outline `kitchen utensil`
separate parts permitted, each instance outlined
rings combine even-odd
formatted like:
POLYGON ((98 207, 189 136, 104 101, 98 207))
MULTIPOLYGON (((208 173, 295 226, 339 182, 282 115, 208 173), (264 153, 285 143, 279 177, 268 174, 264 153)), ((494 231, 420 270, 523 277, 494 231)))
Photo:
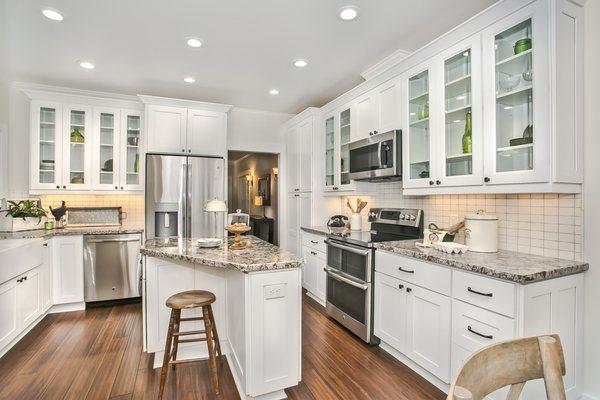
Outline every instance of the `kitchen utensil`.
POLYGON ((462 244, 450 242, 436 242, 432 244, 434 249, 450 254, 462 254, 466 252, 469 248, 468 246, 462 244))
POLYGON ((353 212, 351 213, 355 213, 356 212, 354 208, 351 204, 350 199, 347 199, 347 200, 346 204, 348 208, 353 212))
POLYGON ((523 52, 528 50, 532 48, 532 40, 529 38, 525 38, 521 39, 516 41, 518 42, 515 42, 514 49, 514 53, 515 55, 523 52))
POLYGON ((229 250, 238 250, 245 249, 250 247, 250 243, 246 241, 241 241, 241 234, 251 231, 251 227, 243 223, 235 223, 232 225, 230 225, 225 228, 228 232, 235 235, 234 239, 234 243, 229 246, 229 250))
POLYGON ((481 252, 492 253, 498 251, 498 217, 494 215, 486 214, 483 210, 479 210, 476 214, 465 216, 465 230, 466 244, 472 252, 481 252))
POLYGON ((198 247, 203 248, 216 248, 221 246, 222 242, 222 240, 218 238, 201 238, 196 240, 196 243, 198 247))
POLYGON ((505 91, 509 91, 513 89, 518 86, 519 83, 521 78, 520 75, 504 75, 503 77, 499 79, 499 86, 505 91))
POLYGON ((358 231, 362 230, 362 218, 360 213, 356 212, 352 213, 350 221, 350 229, 353 231, 358 231))
POLYGON ((348 221, 348 217, 347 217, 343 215, 335 215, 331 217, 327 223, 327 226, 333 234, 334 233, 340 233, 344 231, 345 229, 345 221, 348 221))

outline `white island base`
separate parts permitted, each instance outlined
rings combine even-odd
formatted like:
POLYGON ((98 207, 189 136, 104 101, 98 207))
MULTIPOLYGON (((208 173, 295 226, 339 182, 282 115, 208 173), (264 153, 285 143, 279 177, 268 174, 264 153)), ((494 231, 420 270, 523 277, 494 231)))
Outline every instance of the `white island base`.
MULTIPOLYGON (((213 292, 216 296, 213 311, 223 352, 226 356, 241 399, 282 399, 287 397, 283 389, 298 385, 301 375, 301 269, 279 269, 244 273, 238 270, 207 266, 184 261, 169 260, 145 256, 144 322, 145 332, 145 351, 154 354, 154 367, 159 368, 162 364, 170 311, 165 304, 166 299, 174 293, 190 290, 205 290, 213 292)), ((206 342, 183 344, 179 346, 178 359, 208 358, 206 342)), ((202 321, 190 321, 181 323, 181 331, 204 329, 197 326, 202 321)), ((200 316, 200 309, 182 310, 182 317, 200 316)), ((210 379, 206 376, 198 379, 210 379)))

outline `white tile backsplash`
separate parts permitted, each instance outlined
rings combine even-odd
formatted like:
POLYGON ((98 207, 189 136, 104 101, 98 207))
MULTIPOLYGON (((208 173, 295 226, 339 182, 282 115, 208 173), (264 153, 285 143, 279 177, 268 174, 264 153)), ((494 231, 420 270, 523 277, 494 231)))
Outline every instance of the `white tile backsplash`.
MULTIPOLYGON (((366 208, 423 208, 425 227, 433 222, 441 228, 448 227, 468 215, 481 210, 498 215, 499 221, 499 247, 503 249, 553 257, 581 260, 583 256, 582 245, 582 203, 580 195, 564 194, 498 194, 415 196, 402 196, 402 182, 377 183, 376 191, 368 196, 359 196, 369 204, 366 208)), ((341 204, 343 212, 350 213, 345 204, 348 197, 342 197, 341 204)), ((464 242, 464 231, 457 235, 456 241, 464 242)), ((363 226, 367 227, 367 213, 363 211, 363 226)), ((358 196, 350 196, 352 202, 358 196)))

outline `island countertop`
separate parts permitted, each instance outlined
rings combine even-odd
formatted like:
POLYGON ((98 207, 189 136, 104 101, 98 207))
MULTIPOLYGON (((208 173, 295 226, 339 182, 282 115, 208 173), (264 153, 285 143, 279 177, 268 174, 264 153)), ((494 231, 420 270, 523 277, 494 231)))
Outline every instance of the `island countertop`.
POLYGON ((589 268, 589 264, 585 262, 546 257, 503 250, 500 250, 496 253, 480 253, 468 251, 464 254, 449 254, 430 248, 423 248, 415 246, 416 240, 405 240, 401 241, 383 242, 374 244, 377 249, 427 261, 454 268, 521 284, 527 284, 584 272, 589 268))
POLYGON ((232 243, 233 238, 229 238, 226 243, 217 248, 201 248, 196 245, 196 239, 183 239, 176 241, 171 240, 165 243, 165 239, 149 239, 141 249, 141 253, 147 256, 172 260, 184 261, 213 267, 235 269, 245 273, 259 271, 290 269, 302 267, 304 263, 303 259, 291 253, 251 235, 243 236, 243 240, 250 242, 251 247, 241 250, 229 250, 228 245, 232 243))

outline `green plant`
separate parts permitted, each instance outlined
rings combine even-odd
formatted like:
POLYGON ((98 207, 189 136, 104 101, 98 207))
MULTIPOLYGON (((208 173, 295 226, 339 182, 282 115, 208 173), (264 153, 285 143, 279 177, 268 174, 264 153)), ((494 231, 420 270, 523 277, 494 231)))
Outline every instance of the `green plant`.
POLYGON ((24 220, 29 217, 30 218, 38 218, 38 223, 42 217, 46 216, 46 213, 44 209, 40 207, 34 202, 30 200, 24 200, 19 202, 9 201, 9 205, 8 210, 3 210, 8 214, 6 215, 15 218, 21 218, 24 220))

